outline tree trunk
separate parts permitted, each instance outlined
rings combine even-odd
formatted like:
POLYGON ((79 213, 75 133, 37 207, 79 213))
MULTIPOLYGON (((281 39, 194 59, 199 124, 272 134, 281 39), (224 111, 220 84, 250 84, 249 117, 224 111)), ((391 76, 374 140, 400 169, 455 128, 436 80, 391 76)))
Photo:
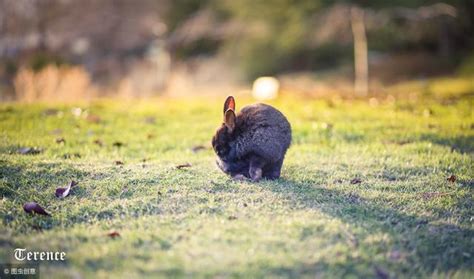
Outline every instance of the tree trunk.
POLYGON ((368 93, 368 54, 366 34, 365 28, 364 17, 364 10, 360 8, 356 7, 351 7, 351 24, 353 36, 354 44, 354 55, 355 77, 354 90, 357 95, 366 96, 368 93))

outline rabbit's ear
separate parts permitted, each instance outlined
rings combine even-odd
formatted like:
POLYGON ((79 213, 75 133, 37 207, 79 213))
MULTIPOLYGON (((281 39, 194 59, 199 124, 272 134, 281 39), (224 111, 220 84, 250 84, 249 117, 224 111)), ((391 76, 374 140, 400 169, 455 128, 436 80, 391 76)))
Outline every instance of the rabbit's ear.
POLYGON ((228 96, 224 104, 223 114, 224 112, 224 114, 230 109, 234 111, 235 111, 235 101, 233 97, 234 96, 228 96))
POLYGON ((228 132, 230 133, 234 130, 235 126, 235 117, 236 119, 235 112, 231 109, 229 109, 225 112, 224 117, 224 123, 227 128, 228 128, 228 132))

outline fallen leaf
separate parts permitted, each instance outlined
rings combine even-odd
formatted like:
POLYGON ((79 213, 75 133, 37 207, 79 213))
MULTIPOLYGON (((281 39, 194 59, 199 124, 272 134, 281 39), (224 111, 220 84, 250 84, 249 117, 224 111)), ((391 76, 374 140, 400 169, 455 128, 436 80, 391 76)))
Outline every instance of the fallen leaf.
POLYGON ((155 138, 155 135, 153 134, 147 134, 147 139, 151 139, 155 138))
POLYGON ((40 205, 35 202, 28 202, 23 205, 23 207, 24 211, 28 213, 34 213, 42 215, 51 216, 51 215, 44 210, 40 205))
POLYGON ((56 138, 55 142, 58 144, 65 144, 65 142, 66 142, 64 138, 56 138))
POLYGON ((457 178, 456 177, 455 175, 451 175, 451 176, 447 178, 447 181, 453 183, 455 182, 457 178))
POLYGON ((188 168, 192 166, 190 163, 184 163, 186 164, 181 164, 176 166, 177 170, 178 169, 188 168))
POLYGON ((110 232, 106 235, 112 238, 120 237, 121 236, 119 232, 115 231, 112 231, 110 232))
POLYGON ((374 269, 376 277, 380 279, 387 279, 389 278, 389 274, 384 270, 381 268, 376 266, 374 269))
POLYGON ((229 215, 228 220, 234 220, 239 219, 235 216, 230 216, 229 215))
POLYGON ((34 147, 23 147, 18 149, 18 153, 22 154, 23 155, 33 155, 38 154, 42 152, 42 149, 34 147))
POLYGON ((192 152, 196 153, 202 150, 205 150, 206 148, 205 146, 201 145, 197 145, 191 148, 192 152))
POLYGON ((93 143, 101 147, 103 146, 103 144, 102 140, 98 139, 97 139, 93 141, 93 143))
POLYGON ((112 144, 114 147, 118 147, 119 148, 125 145, 123 144, 125 143, 119 142, 121 141, 117 141, 112 144))
POLYGON ((61 187, 56 189, 55 193, 56 197, 60 198, 64 198, 68 196, 72 187, 78 184, 77 182, 73 181, 72 181, 65 187, 61 187))
POLYGON ((117 165, 124 165, 124 162, 119 160, 118 160, 114 162, 116 166, 117 165))
POLYGON ((351 180, 350 183, 353 184, 359 184, 363 181, 362 180, 358 178, 355 178, 351 180))

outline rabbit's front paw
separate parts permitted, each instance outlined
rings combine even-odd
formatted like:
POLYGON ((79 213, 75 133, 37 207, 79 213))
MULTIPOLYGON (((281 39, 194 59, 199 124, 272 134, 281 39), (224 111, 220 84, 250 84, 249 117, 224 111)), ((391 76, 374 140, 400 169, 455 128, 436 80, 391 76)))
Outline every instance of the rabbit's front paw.
POLYGON ((259 181, 262 177, 262 169, 260 168, 250 168, 249 172, 251 180, 255 182, 259 181))

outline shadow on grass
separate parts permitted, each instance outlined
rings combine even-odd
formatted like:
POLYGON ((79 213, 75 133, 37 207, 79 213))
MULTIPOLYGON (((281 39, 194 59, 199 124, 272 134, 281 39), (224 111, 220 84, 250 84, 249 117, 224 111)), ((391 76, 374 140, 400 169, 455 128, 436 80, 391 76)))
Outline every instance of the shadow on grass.
POLYGON ((79 180, 89 173, 77 169, 62 163, 38 163, 33 166, 9 164, 7 161, 0 161, 0 179, 4 180, 0 183, 0 197, 13 197, 17 198, 22 193, 18 191, 22 187, 42 188, 51 185, 61 185, 61 183, 66 184, 68 179, 72 179, 79 180))
POLYGON ((433 133, 431 134, 425 134, 421 135, 420 140, 428 141, 440 145, 447 146, 451 148, 451 150, 457 151, 463 153, 474 153, 474 136, 470 135, 460 135, 451 137, 449 136, 445 136, 438 134, 433 133))
MULTIPOLYGON (((73 165, 60 163, 10 164, 6 161, 0 161, 0 198, 6 199, 5 210, 0 210, 0 221, 7 227, 12 226, 17 233, 27 233, 33 230, 48 230, 58 226, 67 227, 82 223, 88 223, 113 219, 119 216, 127 216, 136 217, 144 215, 157 214, 161 213, 158 201, 148 202, 155 197, 142 199, 126 204, 110 202, 116 199, 127 198, 127 191, 122 188, 128 186, 132 187, 137 184, 142 183, 148 185, 156 184, 156 179, 138 179, 128 178, 111 185, 109 190, 104 189, 102 199, 107 199, 109 202, 95 203, 90 200, 90 185, 97 181, 104 179, 107 175, 78 169, 73 165), (22 208, 23 204, 32 201, 36 202, 44 207, 52 216, 48 218, 41 216, 25 214, 22 208), (58 199, 55 195, 55 188, 67 185, 72 179, 80 183, 71 190, 73 196, 66 199, 58 199), (64 211, 67 202, 69 210, 64 211), (88 202, 81 202, 84 198, 88 202)), ((131 193, 128 197, 133 198, 131 193)))
MULTIPOLYGON (((340 191, 318 186, 311 182, 300 182, 281 179, 275 183, 270 183, 265 186, 287 198, 292 206, 313 209, 320 211, 343 222, 362 230, 360 234, 352 236, 356 250, 361 245, 356 238, 366 238, 375 233, 388 234, 393 242, 393 246, 398 252, 407 256, 405 266, 401 268, 408 274, 418 276, 440 272, 450 272, 471 269, 474 264, 474 231, 454 225, 438 223, 434 220, 414 215, 410 215, 384 204, 380 201, 365 199, 353 193, 345 193, 340 191)), ((384 258, 370 259, 357 258, 353 261, 374 269, 359 269, 352 265, 336 264, 339 266, 332 266, 328 263, 316 262, 312 265, 304 264, 290 268, 280 268, 269 271, 274 274, 286 276, 313 275, 323 271, 328 267, 338 272, 342 276, 350 274, 362 277, 369 276, 378 276, 376 269, 382 267, 397 266, 397 261, 391 260, 387 254, 384 258)))

